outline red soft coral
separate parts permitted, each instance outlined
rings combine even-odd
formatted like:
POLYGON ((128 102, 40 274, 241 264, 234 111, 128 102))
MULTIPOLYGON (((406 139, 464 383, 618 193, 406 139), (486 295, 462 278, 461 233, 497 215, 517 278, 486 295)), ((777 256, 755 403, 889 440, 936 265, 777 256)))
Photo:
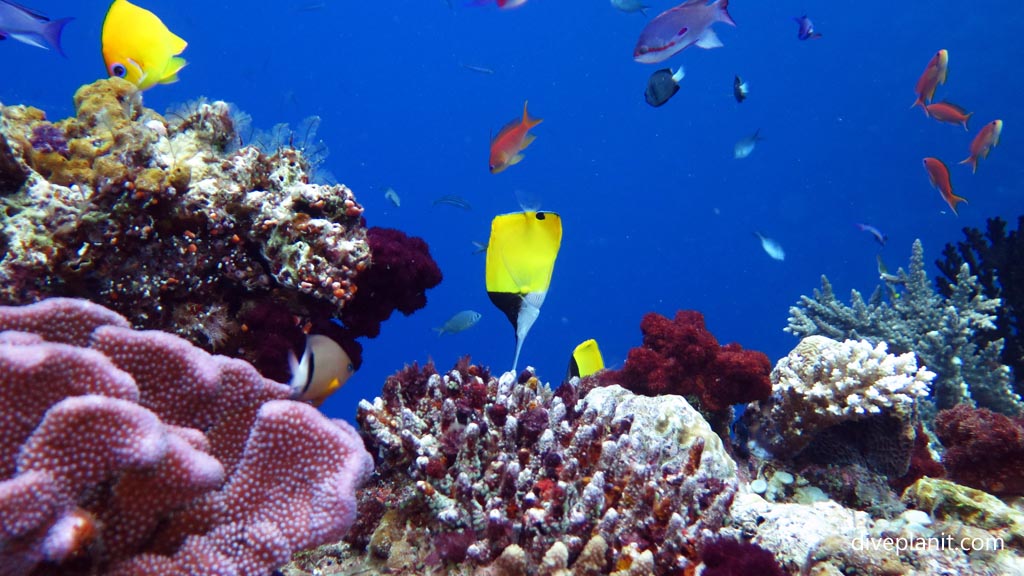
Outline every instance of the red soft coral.
POLYGON ((366 337, 373 338, 379 335, 381 322, 388 319, 395 309, 408 316, 426 305, 426 290, 437 286, 442 280, 441 271, 431 256, 426 242, 420 238, 409 236, 398 230, 376 227, 367 229, 366 238, 371 250, 372 264, 356 278, 357 293, 342 311, 340 318, 352 337, 366 337))
POLYGON ((732 343, 723 347, 706 328, 702 313, 695 311, 679 311, 673 320, 655 313, 646 314, 641 323, 643 346, 631 349, 622 370, 606 373, 601 380, 607 383, 617 383, 637 393, 648 395, 673 394, 698 396, 703 406, 710 411, 724 410, 728 405, 766 399, 771 391, 770 373, 771 363, 767 356, 761 352, 745 350, 738 344, 732 343))
POLYGON ((942 460, 951 480, 998 495, 1024 495, 1024 419, 1014 419, 983 408, 971 408, 963 403, 952 408, 941 411, 935 420, 935 433, 946 450, 942 460))

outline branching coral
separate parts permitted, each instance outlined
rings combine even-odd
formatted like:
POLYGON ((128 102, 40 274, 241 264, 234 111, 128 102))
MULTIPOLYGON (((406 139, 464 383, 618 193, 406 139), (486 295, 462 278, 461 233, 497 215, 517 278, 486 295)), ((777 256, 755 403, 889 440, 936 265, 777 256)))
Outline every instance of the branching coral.
POLYGON ((1001 359, 1003 363, 1012 368, 1017 393, 1024 393, 1024 215, 1018 219, 1017 230, 1006 232, 1007 222, 997 217, 989 219, 984 233, 974 228, 967 228, 963 230, 967 240, 952 244, 947 244, 943 251, 943 259, 935 262, 943 275, 936 278, 940 293, 947 297, 952 297, 959 269, 965 264, 969 267, 970 273, 976 275, 986 297, 1000 300, 1001 304, 996 312, 995 329, 978 334, 979 341, 985 343, 1001 340, 1003 344, 1001 359))
POLYGON ((918 368, 914 355, 910 353, 895 356, 887 353, 885 342, 874 346, 866 341, 837 342, 822 336, 811 336, 804 339, 787 357, 780 360, 771 374, 773 385, 771 397, 750 407, 745 415, 753 435, 778 457, 793 458, 808 450, 821 451, 829 463, 860 464, 881 473, 899 476, 906 472, 915 435, 917 400, 927 395, 930 381, 936 376, 924 368, 918 368))
POLYGON ((935 292, 925 271, 923 248, 920 241, 915 241, 908 271, 900 270, 894 279, 889 279, 885 290, 891 302, 885 302, 879 288, 866 303, 857 290, 852 291, 850 307, 837 300, 827 279, 822 277, 822 290, 814 290, 814 297, 802 296, 799 304, 791 308, 787 331, 801 338, 816 334, 836 339, 865 339, 874 344, 884 342, 896 353, 914 352, 926 367, 938 375, 932 389, 935 404, 941 409, 965 402, 1008 413, 1016 413, 1024 407, 1020 397, 1012 392, 1008 368, 1000 363, 1002 340, 987 341, 980 335, 995 328, 994 319, 1001 300, 987 297, 977 279, 966 265, 961 267, 949 297, 944 298, 935 292))
POLYGON ((761 352, 744 350, 736 343, 720 346, 714 336, 706 329, 702 315, 695 311, 679 311, 672 320, 655 313, 646 314, 641 323, 644 344, 630 350, 625 365, 621 370, 605 372, 601 376, 602 382, 620 384, 636 393, 649 395, 672 394, 697 397, 701 408, 712 412, 727 409, 731 404, 745 403, 766 398, 772 389, 768 376, 772 366, 768 357, 761 352))
POLYGON ((345 423, 329 420, 309 405, 287 400, 288 388, 263 378, 247 363, 205 353, 169 333, 131 331, 125 319, 102 307, 77 300, 53 299, 22 308, 0 307, 0 517, 0 573, 25 575, 36 569, 64 574, 268 574, 297 551, 341 538, 355 518, 355 490, 372 471, 372 463, 355 431, 345 423))

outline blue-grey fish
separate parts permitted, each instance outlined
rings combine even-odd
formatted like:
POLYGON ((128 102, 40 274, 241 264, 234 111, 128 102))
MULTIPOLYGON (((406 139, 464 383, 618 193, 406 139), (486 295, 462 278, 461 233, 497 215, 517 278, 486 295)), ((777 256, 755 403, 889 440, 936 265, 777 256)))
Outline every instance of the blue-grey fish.
POLYGON ((393 188, 389 187, 386 191, 384 195, 386 199, 390 201, 395 207, 400 207, 401 203, 401 199, 400 198, 393 188))
POLYGON ((471 205, 463 198, 457 195, 446 195, 434 200, 433 205, 436 206, 442 204, 448 205, 464 209, 465 210, 471 210, 471 205))
POLYGON ((759 232, 754 231, 754 235, 760 240, 763 250, 772 258, 779 261, 784 261, 785 257, 785 252, 781 245, 776 241, 763 235, 759 232))
POLYGON ((439 335, 459 333, 472 327, 481 319, 481 314, 473 310, 465 310, 455 314, 442 326, 434 329, 439 335))
POLYGON ((650 6, 643 4, 641 0, 611 0, 611 5, 621 11, 628 13, 640 12, 642 14, 646 16, 645 10, 650 6))
POLYGON ((74 18, 63 18, 53 21, 41 13, 6 0, 0 0, 0 41, 9 37, 23 43, 45 49, 52 48, 62 55, 65 55, 61 46, 61 36, 64 26, 74 18))
POLYGON ((741 159, 748 157, 754 150, 758 141, 763 140, 759 135, 759 128, 755 133, 738 141, 734 147, 734 158, 741 159))

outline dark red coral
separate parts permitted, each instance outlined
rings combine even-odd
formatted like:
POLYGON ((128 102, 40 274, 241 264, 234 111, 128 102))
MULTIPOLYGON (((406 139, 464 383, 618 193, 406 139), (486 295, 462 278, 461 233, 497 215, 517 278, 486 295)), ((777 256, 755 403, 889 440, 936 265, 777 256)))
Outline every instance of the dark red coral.
POLYGON ((701 576, 786 576, 786 572, 781 567, 771 552, 753 543, 741 542, 727 538, 720 538, 706 543, 702 553, 702 559, 706 567, 701 576))
POLYGON ((938 413, 935 423, 935 433, 946 450, 942 462, 951 480, 998 495, 1024 495, 1024 418, 1011 418, 983 408, 971 408, 963 403, 938 413))
POLYGON ((920 422, 917 426, 909 469, 902 477, 890 479, 889 484, 898 494, 917 480, 925 476, 935 478, 944 477, 946 472, 942 464, 934 460, 928 447, 929 441, 924 431, 923 426, 920 422))
POLYGON ((733 404, 744 403, 766 399, 771 391, 770 373, 772 364, 764 353, 742 349, 741 345, 733 343, 722 347, 706 327, 703 315, 696 311, 679 311, 673 320, 655 313, 647 313, 640 324, 643 337, 642 346, 631 349, 622 370, 606 372, 601 379, 608 384, 617 383, 637 393, 646 395, 677 394, 698 397, 705 409, 712 411, 722 410, 733 404))
POLYGON ((442 280, 442 273, 430 254, 428 245, 421 238, 409 236, 399 230, 376 227, 367 229, 366 237, 371 250, 372 264, 357 276, 356 282, 358 289, 355 296, 343 309, 340 318, 353 337, 376 337, 380 331, 380 324, 391 316, 396 309, 407 316, 426 305, 426 290, 437 286, 442 280))

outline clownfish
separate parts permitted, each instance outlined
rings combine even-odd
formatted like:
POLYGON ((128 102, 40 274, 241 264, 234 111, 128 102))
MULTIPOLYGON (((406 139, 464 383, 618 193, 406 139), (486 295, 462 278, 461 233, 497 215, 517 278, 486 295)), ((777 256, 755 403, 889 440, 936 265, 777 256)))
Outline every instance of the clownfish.
POLYGON ((355 367, 348 353, 332 338, 322 335, 307 335, 305 346, 301 359, 296 359, 295 354, 289 350, 289 363, 292 374, 290 384, 293 399, 310 402, 315 406, 319 406, 328 397, 343 386, 355 372, 355 367))
POLYGON ((156 14, 124 0, 115 0, 110 6, 103 23, 101 37, 102 53, 109 76, 123 78, 134 84, 141 90, 145 90, 159 83, 164 84, 178 81, 177 73, 187 64, 183 58, 177 57, 187 47, 187 42, 170 31, 156 14))

